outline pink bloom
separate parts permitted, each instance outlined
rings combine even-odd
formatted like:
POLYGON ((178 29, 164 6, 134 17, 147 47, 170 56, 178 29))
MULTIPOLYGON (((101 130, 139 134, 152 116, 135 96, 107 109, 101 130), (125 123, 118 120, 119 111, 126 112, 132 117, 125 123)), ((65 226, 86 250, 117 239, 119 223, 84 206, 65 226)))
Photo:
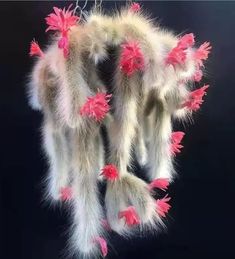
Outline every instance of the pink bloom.
POLYGON ((186 34, 180 38, 180 39, 177 45, 178 48, 186 49, 193 46, 195 42, 194 38, 195 38, 194 34, 192 33, 188 34, 186 34))
POLYGON ((179 47, 176 47, 172 49, 168 55, 166 59, 166 64, 168 65, 172 65, 174 66, 178 64, 183 64, 185 62, 186 58, 186 53, 185 49, 183 49, 179 47))
POLYGON ((70 187, 64 187, 60 189, 60 194, 62 202, 63 201, 67 201, 71 199, 73 195, 72 190, 72 188, 70 187))
POLYGON ((102 175, 104 175, 107 180, 111 180, 112 181, 117 179, 119 175, 118 170, 114 165, 110 164, 108 165, 107 165, 102 169, 101 174, 102 175))
POLYGON ((199 68, 197 68, 196 71, 193 76, 193 80, 196 82, 200 82, 202 78, 203 74, 202 70, 199 68))
POLYGON ((57 31, 59 31, 62 35, 62 36, 58 43, 58 47, 62 49, 63 49, 65 59, 68 56, 69 52, 68 45, 69 47, 68 40, 68 32, 71 26, 75 26, 79 19, 79 17, 72 15, 73 11, 74 10, 70 10, 70 9, 72 5, 71 4, 67 10, 54 7, 54 13, 49 14, 45 19, 47 24, 49 26, 46 31, 46 32, 50 30, 57 31))
POLYGON ((37 42, 34 40, 31 42, 30 48, 30 52, 29 55, 32 56, 36 56, 43 57, 44 55, 44 54, 37 42))
POLYGON ((108 250, 107 243, 105 239, 101 237, 96 237, 94 241, 98 243, 100 246, 103 257, 106 257, 108 252, 108 250))
POLYGON ((83 116, 87 116, 94 119, 99 122, 104 119, 105 115, 107 114, 110 109, 110 107, 108 103, 109 102, 112 95, 108 95, 104 93, 97 93, 96 95, 92 97, 88 97, 88 98, 85 104, 81 107, 80 112, 81 115, 83 116))
POLYGON ((129 76, 130 76, 135 72, 144 70, 144 65, 145 67, 144 61, 144 57, 142 52, 139 46, 139 43, 134 41, 133 41, 123 44, 122 45, 122 50, 120 64, 120 68, 129 76))
POLYGON ((192 47, 194 44, 195 43, 194 38, 194 34, 192 33, 185 35, 179 39, 177 46, 170 51, 166 59, 166 64, 169 65, 171 65, 170 64, 174 66, 178 64, 182 64, 185 62, 186 58, 186 52, 187 48, 192 47))
POLYGON ((133 206, 131 206, 126 209, 126 210, 119 212, 119 216, 118 214, 119 219, 124 218, 125 218, 126 224, 129 226, 136 225, 140 223, 140 221, 135 209, 133 206))
POLYGON ((166 191, 169 185, 169 180, 166 178, 158 178, 160 179, 156 179, 152 181, 149 185, 150 190, 154 188, 156 188, 160 189, 164 191, 166 191))
POLYGON ((167 203, 169 202, 171 198, 166 195, 164 198, 160 199, 158 199, 156 200, 157 212, 161 217, 166 217, 166 215, 171 207, 172 206, 167 203))
POLYGON ((172 141, 172 142, 176 143, 180 143, 182 140, 185 134, 184 132, 178 131, 177 132, 173 132, 171 137, 172 141))
POLYGON ((189 109, 193 111, 197 111, 200 107, 200 106, 203 102, 203 97, 206 93, 206 91, 209 86, 210 85, 204 85, 204 86, 190 93, 189 98, 183 105, 183 107, 187 107, 189 109))
POLYGON ((207 60, 209 54, 212 48, 212 45, 211 47, 210 42, 206 42, 202 44, 194 53, 194 58, 198 64, 199 66, 203 66, 203 61, 207 60))
POLYGON ((183 147, 184 146, 180 144, 185 134, 186 133, 182 132, 178 131, 179 132, 173 132, 171 136, 171 146, 170 150, 173 155, 177 155, 176 154, 181 152, 181 150, 183 147))
POLYGON ((133 2, 130 7, 130 11, 134 12, 134 13, 139 11, 141 9, 140 4, 133 2))
POLYGON ((70 9, 72 5, 70 5, 67 10, 63 9, 63 10, 59 8, 55 7, 53 8, 54 12, 54 13, 49 14, 45 19, 48 26, 49 24, 49 26, 46 31, 46 32, 50 30, 57 31, 61 32, 62 34, 67 33, 71 26, 74 26, 79 21, 79 17, 72 15, 73 14, 73 10, 70 10, 70 9))

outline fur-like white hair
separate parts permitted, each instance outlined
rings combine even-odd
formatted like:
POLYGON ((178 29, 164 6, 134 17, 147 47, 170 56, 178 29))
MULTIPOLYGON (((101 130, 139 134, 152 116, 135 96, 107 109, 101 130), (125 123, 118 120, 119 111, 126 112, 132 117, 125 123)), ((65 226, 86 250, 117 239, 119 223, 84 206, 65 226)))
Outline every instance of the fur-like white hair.
POLYGON ((156 211, 156 203, 146 182, 127 170, 130 165, 131 154, 133 145, 140 164, 149 166, 149 180, 160 178, 167 178, 171 181, 174 175, 173 158, 170 150, 173 118, 186 118, 191 114, 186 108, 182 108, 182 104, 189 95, 190 87, 187 81, 192 78, 196 70, 192 47, 187 49, 187 58, 185 64, 173 67, 165 64, 166 55, 177 45, 179 37, 155 25, 140 12, 136 13, 125 9, 119 13, 109 16, 95 12, 89 15, 86 22, 80 25, 72 27, 68 33, 69 43, 69 56, 65 59, 62 52, 58 47, 56 39, 49 47, 42 58, 37 61, 32 72, 29 90, 29 102, 33 108, 42 110, 44 117, 42 129, 43 133, 43 145, 49 161, 50 168, 48 176, 47 197, 56 201, 60 200, 60 189, 70 185, 73 191, 72 209, 73 213, 73 232, 71 240, 72 247, 84 257, 95 256, 99 254, 96 239, 105 236, 105 232, 102 222, 104 218, 104 213, 99 201, 97 182, 100 170, 104 165, 104 150, 100 134, 100 123, 79 115, 79 110, 89 96, 108 91, 102 84, 97 71, 97 64, 108 58, 108 47, 114 47, 117 51, 116 67, 113 79, 112 111, 108 119, 103 122, 107 128, 110 150, 107 163, 116 165, 119 173, 118 179, 114 181, 107 181, 107 188, 105 198, 105 208, 108 222, 112 230, 124 236, 130 235, 134 230, 150 228, 154 229, 163 224, 160 216, 156 211), (138 72, 129 77, 119 68, 122 44, 129 41, 137 41, 144 57, 146 66, 144 71, 138 72), (133 228, 126 226, 124 219, 119 219, 119 212, 124 210, 129 206, 134 206, 141 222, 139 228, 133 228))

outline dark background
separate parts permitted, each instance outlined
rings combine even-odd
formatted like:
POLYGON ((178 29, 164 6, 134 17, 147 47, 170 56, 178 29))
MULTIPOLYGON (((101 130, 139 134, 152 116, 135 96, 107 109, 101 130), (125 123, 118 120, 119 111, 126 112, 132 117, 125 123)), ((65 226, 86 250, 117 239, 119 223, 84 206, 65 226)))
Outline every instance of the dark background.
MULTIPOLYGON (((174 2, 142 1, 145 8, 165 26, 173 29, 177 32, 195 32, 199 44, 208 39, 214 47, 207 66, 207 82, 211 85, 202 108, 194 117, 194 123, 185 126, 181 125, 177 126, 177 130, 185 130, 186 134, 183 152, 177 158, 177 169, 179 173, 179 177, 171 187, 170 192, 172 208, 166 222, 168 230, 155 237, 151 235, 147 238, 137 238, 128 241, 113 235, 112 243, 114 249, 109 254, 108 258, 157 258, 161 259, 170 258, 235 258, 234 246, 235 220, 234 206, 235 190, 234 162, 235 134, 235 65, 234 61, 235 35, 235 2, 174 2)), ((42 203, 41 179, 45 175, 47 166, 40 147, 40 127, 41 115, 30 110, 27 104, 25 93, 26 76, 32 67, 33 61, 28 57, 29 43, 35 37, 42 46, 46 45, 48 37, 44 32, 46 27, 44 17, 51 12, 53 6, 69 6, 64 2, 0 2, 0 76, 1 80, 0 109, 1 120, 0 129, 1 142, 0 167, 1 178, 0 201, 0 223, 3 240, 0 259, 53 259, 64 258, 63 251, 67 239, 65 233, 70 221, 64 209, 50 208, 42 203)), ((109 9, 120 5, 121 1, 103 1, 103 7, 109 9)), ((89 10, 90 2, 86 9, 89 10)))

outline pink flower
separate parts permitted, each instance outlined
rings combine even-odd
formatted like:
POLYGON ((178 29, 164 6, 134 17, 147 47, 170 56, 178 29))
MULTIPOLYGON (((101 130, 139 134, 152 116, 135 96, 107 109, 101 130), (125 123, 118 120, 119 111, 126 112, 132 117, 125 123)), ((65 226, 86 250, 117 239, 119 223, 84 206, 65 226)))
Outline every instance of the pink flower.
POLYGON ((133 2, 130 7, 130 11, 134 12, 134 13, 139 11, 141 9, 140 4, 133 2))
POLYGON ((88 98, 85 104, 81 107, 80 112, 81 115, 83 116, 87 116, 94 119, 99 122, 104 119, 105 115, 107 114, 110 109, 110 107, 108 103, 109 102, 112 95, 108 95, 104 93, 97 93, 96 95, 92 97, 88 97, 88 98))
POLYGON ((63 201, 67 201, 71 199, 73 195, 72 190, 72 188, 70 187, 64 187, 60 189, 60 194, 62 202, 63 201))
POLYGON ((186 58, 186 53, 185 49, 183 49, 179 47, 176 47, 172 49, 168 55, 166 59, 166 64, 168 65, 172 65, 174 66, 178 64, 183 64, 185 62, 186 58))
POLYGON ((108 252, 108 250, 107 243, 105 239, 101 237, 98 237, 93 240, 98 243, 100 246, 103 258, 104 257, 106 257, 108 252))
POLYGON ((120 66, 121 70, 129 76, 130 76, 137 71, 141 71, 144 70, 145 63, 143 54, 139 46, 139 43, 134 41, 123 44, 122 45, 122 50, 121 55, 120 66))
POLYGON ((112 181, 117 179, 119 175, 118 170, 114 165, 110 164, 108 165, 107 165, 102 169, 101 174, 102 175, 104 175, 107 180, 111 180, 112 181))
POLYGON ((197 68, 196 71, 193 76, 193 80, 196 82, 200 82, 202 78, 203 74, 202 70, 199 68, 197 68))
POLYGON ((174 66, 178 64, 182 64, 185 62, 186 58, 186 49, 193 46, 195 42, 194 37, 195 37, 193 33, 192 33, 184 35, 180 38, 177 44, 177 46, 170 51, 166 59, 166 64, 169 65, 171 65, 170 64, 174 66))
POLYGON ((187 34, 180 38, 176 47, 171 50, 168 54, 167 58, 166 59, 166 64, 168 65, 172 65, 174 66, 178 64, 182 64, 185 62, 186 58, 186 49, 194 45, 195 41, 194 40, 194 34, 192 33, 189 34, 187 34))
POLYGON ((200 106, 203 102, 203 97, 206 93, 206 91, 209 86, 210 85, 204 85, 204 86, 190 93, 189 98, 183 105, 183 107, 187 107, 189 109, 193 111, 197 111, 200 107, 200 106))
POLYGON ((160 199, 158 199, 156 200, 157 212, 161 217, 166 217, 166 215, 171 207, 172 206, 167 203, 169 202, 171 198, 166 195, 164 198, 160 199))
POLYGON ((192 33, 188 34, 186 34, 180 38, 179 43, 178 41, 177 47, 182 49, 186 49, 193 46, 195 42, 194 38, 195 38, 194 34, 192 33))
POLYGON ((54 13, 49 14, 45 19, 47 24, 49 26, 46 31, 46 32, 50 30, 57 31, 59 31, 62 35, 62 36, 58 43, 58 47, 62 49, 63 49, 64 57, 67 58, 69 53, 68 32, 71 26, 75 26, 79 19, 79 17, 72 15, 73 11, 74 10, 70 10, 70 9, 72 5, 71 4, 67 10, 54 7, 54 13))
POLYGON ((173 132, 171 136, 171 146, 170 150, 173 155, 177 155, 176 154, 181 152, 181 150, 183 147, 184 146, 180 144, 185 134, 186 133, 182 132, 178 131, 179 132, 173 132))
POLYGON ((203 61, 207 60, 208 56, 211 51, 212 47, 210 44, 210 42, 206 42, 202 44, 194 53, 194 58, 199 66, 203 66, 203 61))
POLYGON ((132 206, 131 206, 126 209, 126 210, 119 212, 119 216, 118 214, 119 219, 124 218, 125 218, 126 224, 129 226, 136 225, 140 223, 139 217, 138 216, 136 212, 134 207, 132 206))
POLYGON ((30 48, 30 52, 29 55, 32 56, 36 56, 43 57, 44 55, 44 54, 37 42, 34 40, 31 42, 30 48))
POLYGON ((182 140, 185 134, 184 132, 178 131, 177 132, 173 132, 171 137, 172 141, 172 142, 176 143, 180 143, 182 140))
POLYGON ((46 32, 50 30, 57 31, 61 32, 63 34, 67 33, 71 26, 74 26, 79 21, 79 17, 72 15, 73 12, 74 11, 69 9, 73 6, 71 4, 66 11, 65 8, 63 10, 59 8, 55 7, 53 8, 54 12, 54 13, 49 14, 45 19, 48 26, 49 24, 49 26, 46 30, 46 32))
POLYGON ((156 188, 160 189, 164 191, 166 191, 169 185, 169 180, 166 178, 158 178, 160 179, 156 179, 152 181, 149 185, 150 190, 154 188, 156 188))

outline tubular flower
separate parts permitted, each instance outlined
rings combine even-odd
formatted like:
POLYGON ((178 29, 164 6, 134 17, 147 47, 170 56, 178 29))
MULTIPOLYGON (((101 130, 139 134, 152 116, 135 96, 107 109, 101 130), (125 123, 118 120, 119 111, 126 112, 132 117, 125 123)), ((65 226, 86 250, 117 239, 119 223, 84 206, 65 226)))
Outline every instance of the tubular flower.
POLYGON ((180 38, 176 47, 171 50, 168 54, 167 58, 166 59, 166 64, 168 65, 172 65, 174 66, 178 64, 182 64, 185 62, 187 53, 186 52, 187 48, 192 47, 194 44, 195 43, 194 38, 194 34, 192 33, 188 34, 187 34, 180 38))
POLYGON ((72 26, 77 25, 75 24, 79 21, 79 17, 73 15, 73 10, 70 10, 70 9, 72 5, 70 5, 67 10, 58 8, 57 7, 53 7, 54 13, 49 14, 45 19, 48 26, 49 25, 47 29, 46 28, 46 32, 50 30, 54 31, 58 31, 62 34, 61 38, 58 43, 58 47, 62 49, 63 49, 64 55, 66 57, 68 56, 69 52, 68 32, 71 27, 72 26))
POLYGON ((81 107, 80 112, 81 115, 83 116, 87 116, 94 119, 99 122, 103 120, 105 116, 108 112, 110 109, 109 102, 112 95, 108 95, 104 93, 97 93, 96 95, 92 97, 88 97, 88 98, 85 104, 81 107))
POLYGON ((143 71, 145 66, 144 57, 142 52, 139 46, 138 42, 133 41, 123 44, 122 45, 122 50, 121 55, 120 66, 121 70, 129 76, 130 76, 137 71, 143 71))
POLYGON ((207 60, 208 59, 208 55, 210 54, 212 47, 210 44, 210 42, 206 42, 202 44, 194 53, 194 58, 199 66, 203 66, 203 61, 207 60))
POLYGON ((187 107, 189 109, 193 111, 197 111, 200 107, 200 105, 204 102, 203 97, 206 93, 206 91, 209 86, 210 85, 204 85, 204 86, 196 90, 191 92, 189 96, 189 98, 183 105, 183 107, 187 107))
POLYGON ((140 221, 135 209, 133 206, 128 207, 127 209, 120 212, 119 213, 118 217, 120 218, 118 219, 125 218, 126 224, 129 226, 136 225, 140 223, 140 221))
POLYGON ((98 243, 100 245, 102 256, 105 257, 107 256, 108 250, 107 243, 105 239, 101 237, 96 237, 94 241, 98 243))
POLYGON ((150 190, 156 188, 160 189, 164 191, 166 191, 168 188, 169 184, 169 180, 166 178, 158 178, 160 179, 156 179, 152 181, 149 185, 150 190))
POLYGON ((181 152, 181 150, 183 147, 184 146, 180 144, 185 134, 186 133, 182 132, 178 131, 179 132, 173 132, 171 136, 171 148, 170 150, 173 155, 177 155, 176 154, 181 152))
POLYGON ((167 203, 169 202, 171 198, 166 195, 164 198, 156 200, 157 213, 162 217, 166 217, 166 215, 171 207, 171 205, 167 203))
POLYGON ((105 175, 104 176, 107 180, 111 180, 112 181, 117 179, 119 175, 118 172, 117 168, 114 165, 110 164, 108 165, 106 165, 101 171, 101 175, 105 175))
POLYGON ((32 56, 36 56, 43 57, 44 55, 44 54, 37 42, 34 40, 31 42, 29 55, 32 56))

